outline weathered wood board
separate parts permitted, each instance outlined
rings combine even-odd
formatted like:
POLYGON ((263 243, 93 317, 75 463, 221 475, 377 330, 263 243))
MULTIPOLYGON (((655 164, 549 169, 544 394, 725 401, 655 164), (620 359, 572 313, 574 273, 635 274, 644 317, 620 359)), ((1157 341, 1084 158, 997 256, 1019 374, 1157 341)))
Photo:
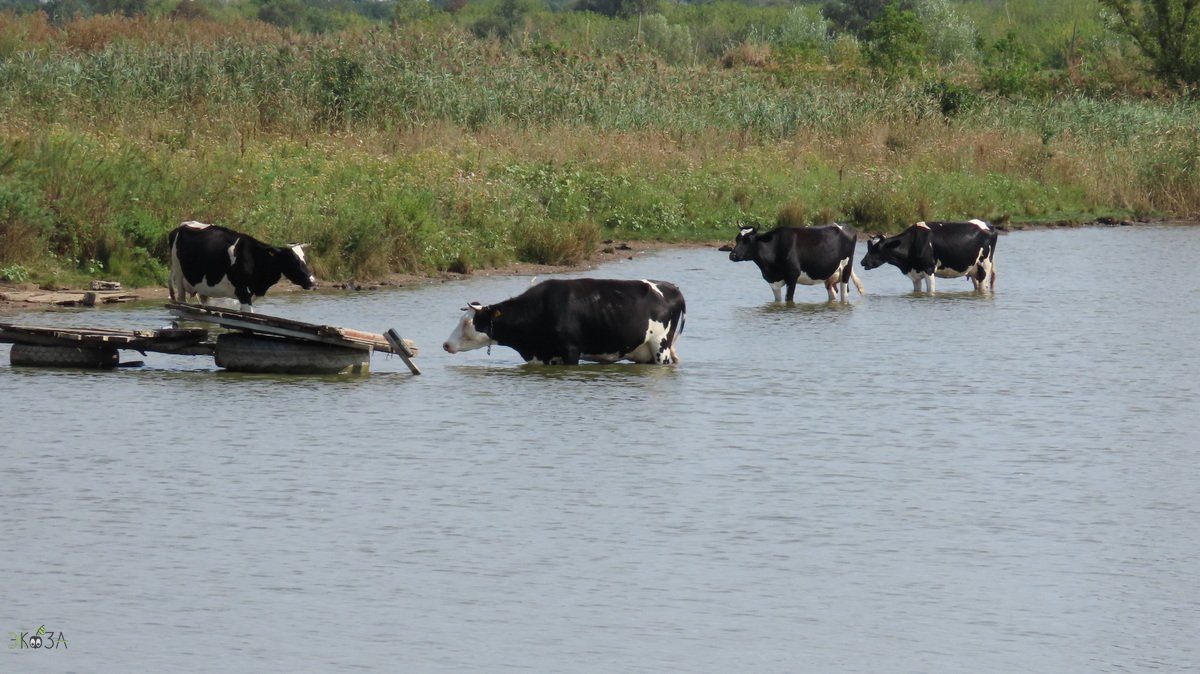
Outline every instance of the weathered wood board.
POLYGON ((177 329, 131 330, 96 328, 69 328, 0 324, 0 342, 17 343, 46 346, 108 346, 113 348, 134 350, 144 353, 150 351, 190 355, 212 355, 212 345, 204 343, 208 336, 208 331, 201 328, 177 329))
MULTIPOLYGON (((307 323, 270 315, 218 308, 202 305, 167 303, 168 309, 180 317, 209 322, 228 328, 346 347, 380 351, 397 354, 402 353, 384 335, 342 327, 307 323)), ((409 340, 401 340, 401 345, 408 349, 410 358, 417 354, 417 346, 409 340)))

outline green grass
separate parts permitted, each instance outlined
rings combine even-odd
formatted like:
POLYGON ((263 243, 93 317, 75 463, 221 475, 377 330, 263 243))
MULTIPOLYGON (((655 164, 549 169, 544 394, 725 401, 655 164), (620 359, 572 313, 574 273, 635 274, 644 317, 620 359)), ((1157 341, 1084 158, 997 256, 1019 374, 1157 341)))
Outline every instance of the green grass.
POLYGON ((769 63, 728 68, 695 56, 673 64, 652 51, 597 49, 619 26, 598 21, 581 44, 479 40, 460 28, 346 31, 326 36, 301 35, 255 23, 226 24, 97 18, 54 29, 33 17, 0 17, 0 268, 41 281, 107 275, 136 285, 165 283, 166 233, 184 219, 216 222, 276 243, 308 242, 319 277, 329 280, 377 278, 393 272, 471 271, 516 262, 577 263, 607 238, 683 241, 730 239, 738 222, 817 223, 839 218, 871 231, 892 231, 917 219, 979 217, 1031 221, 1151 214, 1183 216, 1200 213, 1200 104, 1187 98, 1099 100, 1076 93, 1030 98, 997 96, 970 84, 947 84, 951 70, 891 80, 833 61, 811 68, 768 46, 769 63))

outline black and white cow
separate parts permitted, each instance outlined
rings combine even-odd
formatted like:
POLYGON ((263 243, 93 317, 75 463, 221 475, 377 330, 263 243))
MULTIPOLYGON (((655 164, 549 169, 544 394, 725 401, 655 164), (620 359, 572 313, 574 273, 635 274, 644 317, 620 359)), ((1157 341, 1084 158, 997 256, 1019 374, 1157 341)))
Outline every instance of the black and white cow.
POLYGON ((205 305, 210 297, 238 298, 242 311, 252 311, 252 298, 263 296, 283 276, 305 289, 313 289, 316 281, 306 259, 303 245, 274 246, 263 243, 251 237, 220 226, 189 221, 183 223, 169 234, 171 265, 169 292, 172 301, 185 302, 189 294, 196 294, 205 305))
POLYGON ((442 348, 452 354, 497 344, 515 349, 526 362, 576 365, 582 360, 606 363, 628 360, 638 363, 671 364, 679 362, 675 347, 685 321, 685 301, 676 285, 664 281, 588 279, 549 279, 530 288, 520 295, 492 305, 471 304, 442 348))
POLYGON ((870 270, 887 263, 894 265, 913 282, 913 292, 919 292, 923 280, 928 293, 934 293, 935 277, 950 278, 968 276, 976 290, 994 290, 996 273, 994 256, 998 235, 997 230, 984 220, 975 219, 965 222, 918 222, 899 234, 889 237, 877 235, 867 241, 867 252, 861 263, 864 268, 870 270))
POLYGON ((776 301, 781 301, 781 287, 787 286, 786 300, 792 303, 797 282, 807 285, 823 283, 827 290, 829 302, 840 296, 842 301, 848 300, 848 282, 852 280, 861 295, 866 294, 860 281, 853 271, 853 256, 858 234, 852 226, 836 224, 799 228, 781 227, 761 234, 753 227, 741 228, 729 257, 733 261, 754 261, 760 269, 763 279, 770 284, 776 301), (840 285, 839 293, 834 288, 840 285))

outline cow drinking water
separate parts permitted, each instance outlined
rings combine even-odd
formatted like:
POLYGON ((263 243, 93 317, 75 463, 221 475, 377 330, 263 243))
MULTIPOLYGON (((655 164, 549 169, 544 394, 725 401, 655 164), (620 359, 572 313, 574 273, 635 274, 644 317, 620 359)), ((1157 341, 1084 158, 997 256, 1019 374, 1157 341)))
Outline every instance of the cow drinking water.
POLYGON ((808 285, 823 283, 827 291, 829 302, 840 296, 842 301, 848 300, 848 282, 853 281, 860 294, 865 294, 862 284, 853 271, 853 256, 857 238, 856 230, 848 225, 832 224, 823 226, 794 228, 783 226, 762 234, 752 227, 741 228, 729 257, 733 261, 754 261, 760 269, 763 279, 770 284, 776 301, 781 301, 781 288, 787 287, 786 300, 792 303, 797 283, 808 285), (835 292, 835 287, 840 285, 840 292, 835 292))
POLYGON ((315 287, 315 277, 307 262, 303 245, 274 246, 263 243, 247 235, 220 226, 191 221, 183 223, 170 233, 171 268, 168 292, 172 301, 185 302, 189 294, 196 294, 205 305, 210 297, 238 298, 242 311, 252 311, 252 299, 263 295, 284 276, 306 290, 315 287))
POLYGON ((664 281, 585 279, 552 279, 533 286, 520 295, 492 305, 470 304, 454 330, 442 347, 451 354, 497 344, 514 348, 526 362, 575 365, 582 360, 606 363, 628 360, 638 363, 673 364, 679 361, 675 348, 685 320, 685 301, 677 287, 664 281))
POLYGON ((948 278, 968 276, 976 290, 994 290, 996 272, 994 256, 998 235, 996 229, 983 220, 974 219, 966 222, 918 222, 899 234, 889 237, 877 235, 867 241, 867 253, 862 260, 862 266, 869 271, 886 263, 894 265, 913 282, 913 292, 919 292, 923 280, 928 293, 934 293, 935 277, 948 278))

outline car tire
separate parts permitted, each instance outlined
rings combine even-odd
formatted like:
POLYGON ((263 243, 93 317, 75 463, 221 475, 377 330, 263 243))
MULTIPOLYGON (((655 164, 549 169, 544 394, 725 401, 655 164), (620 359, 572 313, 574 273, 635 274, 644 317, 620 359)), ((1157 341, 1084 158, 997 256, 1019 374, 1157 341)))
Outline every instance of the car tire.
POLYGON ((318 374, 365 374, 369 372, 370 351, 316 343, 304 343, 273 337, 235 333, 227 333, 218 336, 215 352, 216 365, 229 371, 255 373, 318 374))
POLYGON ((17 343, 12 346, 10 353, 10 363, 14 366, 57 367, 69 367, 95 369, 112 369, 119 365, 119 355, 117 349, 112 347, 89 347, 38 345, 17 343))

